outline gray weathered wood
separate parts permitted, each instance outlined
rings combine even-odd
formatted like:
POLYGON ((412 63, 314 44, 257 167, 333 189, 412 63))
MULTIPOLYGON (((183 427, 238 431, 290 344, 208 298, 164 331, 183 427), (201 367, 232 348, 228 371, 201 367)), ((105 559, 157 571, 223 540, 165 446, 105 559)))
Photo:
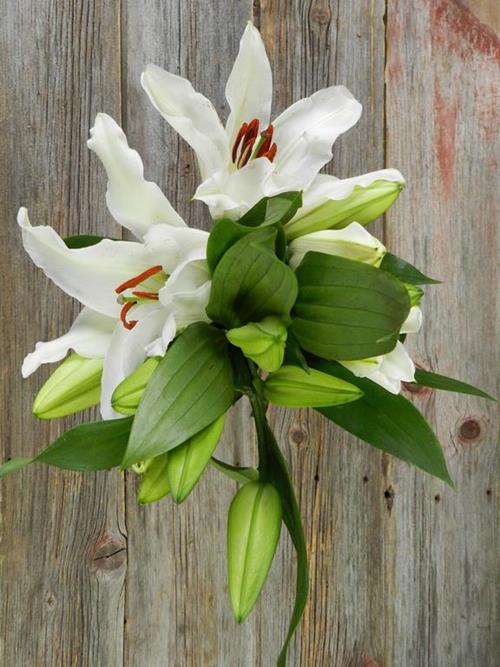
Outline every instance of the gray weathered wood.
MULTIPOLYGON (((52 224, 61 233, 118 233, 104 205, 105 177, 84 145, 96 111, 105 110, 123 124, 131 143, 144 157, 147 176, 157 181, 192 226, 210 227, 206 209, 188 201, 198 180, 192 153, 151 107, 139 85, 140 71, 151 61, 187 77, 225 113, 223 91, 245 22, 254 15, 269 50, 275 78, 275 112, 326 85, 343 82, 365 105, 359 125, 338 141, 329 171, 344 177, 391 165, 403 170, 409 185, 385 222, 371 227, 393 250, 447 283, 426 291, 424 332, 410 341, 416 360, 423 366, 461 377, 495 393, 494 276, 495 113, 493 93, 499 44, 493 32, 495 2, 372 0, 243 0, 239 3, 167 0, 51 3, 25 0, 9 5, 0 28, 0 149, 1 254, 4 284, 1 305, 3 346, 0 437, 2 457, 32 453, 61 431, 58 425, 37 424, 29 415, 32 398, 49 369, 24 382, 18 374, 22 358, 37 340, 58 336, 70 323, 76 307, 36 271, 24 254, 14 220, 18 205, 28 205, 35 224, 52 224)), ((272 665, 286 631, 294 589, 293 550, 284 538, 260 603, 246 623, 238 627, 230 615, 225 579, 225 514, 236 485, 211 469, 185 504, 177 508, 169 499, 142 509, 135 504, 136 477, 115 472, 83 476, 35 467, 0 483, 0 663, 17 666, 244 667, 272 665)), ((288 664, 307 667, 446 667, 495 665, 495 501, 495 407, 475 399, 424 391, 411 396, 438 430, 459 489, 454 491, 346 436, 311 411, 274 411, 272 420, 291 465, 304 519, 311 565, 310 601, 288 664)), ((242 406, 230 418, 219 454, 227 461, 254 463, 254 439, 248 407, 242 406)))

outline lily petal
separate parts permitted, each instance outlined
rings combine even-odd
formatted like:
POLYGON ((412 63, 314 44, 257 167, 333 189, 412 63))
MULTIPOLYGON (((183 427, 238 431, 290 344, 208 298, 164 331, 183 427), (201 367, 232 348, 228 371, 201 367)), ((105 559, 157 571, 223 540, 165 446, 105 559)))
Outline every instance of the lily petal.
POLYGON ((209 321, 206 310, 210 294, 210 274, 205 259, 195 261, 188 261, 180 265, 171 275, 159 293, 160 303, 174 314, 177 331, 197 321, 209 321))
POLYGON ((117 320, 98 313, 88 308, 84 308, 77 317, 68 332, 59 338, 49 341, 36 343, 35 350, 24 358, 22 369, 22 374, 25 379, 38 369, 42 364, 56 362, 62 360, 70 349, 87 358, 102 358, 106 354, 117 320))
POLYGON ((106 199, 109 210, 117 222, 128 229, 141 240, 149 227, 158 223, 164 223, 175 226, 185 226, 184 222, 171 205, 157 184, 144 179, 143 163, 138 153, 129 147, 125 134, 115 121, 109 116, 103 113, 99 113, 90 132, 91 136, 87 143, 88 147, 98 155, 104 166, 109 179, 107 188, 106 199))
POLYGON ((145 236, 145 245, 158 259, 167 273, 172 274, 178 266, 186 261, 191 260, 204 259, 206 256, 206 248, 209 235, 208 232, 191 228, 174 228, 167 225, 156 225, 149 230, 145 236))
POLYGON ((332 158, 332 145, 339 135, 351 128, 359 119, 362 109, 361 105, 344 86, 333 86, 320 90, 309 97, 299 100, 283 112, 274 122, 274 140, 278 146, 275 162, 276 171, 286 175, 295 185, 299 184, 301 190, 305 190, 320 170, 332 158))
POLYGON ((421 308, 418 306, 414 306, 410 308, 409 315, 403 324, 400 333, 404 334, 411 333, 417 333, 420 329, 422 325, 423 317, 421 308))
POLYGON ((365 377, 380 385, 388 391, 394 394, 398 394, 401 389, 401 381, 410 382, 414 381, 415 366, 402 343, 398 342, 395 348, 389 353, 375 358, 356 361, 345 361, 339 362, 354 374, 359 377, 365 377))
POLYGON ((262 131, 269 123, 272 98, 272 74, 270 65, 262 39, 258 30, 249 22, 240 41, 239 52, 227 82, 225 93, 231 111, 226 124, 226 130, 232 144, 239 129, 243 122, 247 122, 255 118, 259 120, 262 131))
POLYGON ((197 156, 201 174, 203 179, 227 163, 229 159, 228 138, 215 109, 208 99, 194 90, 190 82, 183 78, 168 72, 154 65, 149 65, 142 75, 141 82, 152 103, 170 125, 191 145, 197 156))
POLYGON ((146 357, 146 347, 161 333, 165 320, 165 311, 155 303, 141 304, 134 308, 134 319, 137 318, 138 322, 133 329, 127 330, 120 323, 116 326, 110 342, 109 350, 105 358, 101 386, 101 412, 103 419, 111 419, 121 416, 111 408, 111 399, 114 389, 143 362, 146 357))
POLYGON ((121 309, 116 299, 115 288, 126 280, 140 273, 157 262, 154 254, 140 243, 105 239, 92 246, 79 249, 69 249, 59 235, 49 226, 31 226, 26 209, 21 207, 18 214, 18 223, 21 228, 24 247, 33 261, 56 285, 83 304, 102 314, 117 318, 121 309))

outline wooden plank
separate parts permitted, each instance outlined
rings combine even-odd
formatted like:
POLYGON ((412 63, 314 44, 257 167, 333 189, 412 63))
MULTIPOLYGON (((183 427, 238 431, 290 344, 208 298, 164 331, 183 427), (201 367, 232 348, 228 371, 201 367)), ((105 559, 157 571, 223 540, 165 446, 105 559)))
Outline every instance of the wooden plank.
MULTIPOLYGON (((19 205, 29 206, 33 224, 52 224, 60 234, 117 232, 105 213, 103 172, 84 145, 96 111, 103 110, 120 115, 118 3, 86 0, 76 3, 57 3, 42 0, 5 4, 0 29, 2 49, 0 111, 2 131, 0 135, 1 229, 0 249, 3 281, 1 330, 2 356, 0 444, 2 461, 8 456, 30 455, 50 442, 63 429, 61 424, 39 424, 30 415, 34 394, 48 375, 48 367, 23 382, 20 372, 22 358, 38 341, 60 336, 70 324, 78 308, 34 268, 23 250, 15 218, 19 205)), ((1 481, 0 490, 0 565, 1 569, 0 664, 56 667, 62 665, 121 665, 123 646, 123 580, 125 571, 123 485, 119 473, 86 476, 38 467, 1 481)))
MULTIPOLYGON (((424 302, 425 322, 422 333, 410 342, 415 359, 425 367, 468 380, 495 394, 498 343, 495 339, 495 206, 495 141, 498 131, 495 98, 500 42, 486 21, 499 10, 496 2, 488 0, 463 3, 439 0, 432 2, 392 2, 388 4, 387 121, 387 162, 399 166, 408 179, 408 187, 395 211, 388 216, 387 239, 391 249, 446 283, 428 290, 424 302)), ((413 398, 439 432, 457 487, 455 491, 391 461, 387 475, 395 494, 390 522, 384 535, 387 587, 393 594, 387 598, 386 621, 393 641, 385 646, 384 664, 492 666, 498 662, 499 631, 495 624, 495 575, 497 562, 498 500, 495 447, 498 441, 496 405, 477 399, 423 390, 413 398)))

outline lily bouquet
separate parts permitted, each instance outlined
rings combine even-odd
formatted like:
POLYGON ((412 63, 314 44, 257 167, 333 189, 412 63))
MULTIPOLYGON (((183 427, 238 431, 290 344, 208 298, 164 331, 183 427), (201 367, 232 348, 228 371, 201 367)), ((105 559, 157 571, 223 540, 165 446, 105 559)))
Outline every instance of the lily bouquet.
POLYGON ((296 599, 288 633, 277 663, 285 666, 288 646, 303 612, 307 596, 307 555, 302 524, 287 465, 265 415, 268 405, 314 409, 355 436, 451 484, 441 446, 423 416, 400 393, 401 381, 488 397, 473 386, 415 367, 404 346, 405 337, 421 328, 422 285, 438 283, 390 252, 364 228, 394 202, 405 185, 401 173, 390 168, 343 180, 318 172, 331 159, 333 142, 360 119, 361 106, 344 86, 331 86, 295 103, 270 123, 272 73, 258 30, 248 24, 225 92, 231 112, 224 128, 211 104, 183 78, 149 65, 141 81, 154 106, 196 152, 201 180, 194 197, 206 203, 214 222, 211 233, 187 227, 156 184, 145 180, 142 161, 113 119, 99 113, 87 144, 101 159, 108 176, 106 203, 113 218, 137 238, 132 242, 89 236, 62 238, 49 226, 32 226, 23 207, 17 215, 24 246, 34 263, 58 286, 84 306, 69 331, 56 340, 38 343, 22 364, 25 378, 45 363, 63 361, 36 395, 32 412, 41 419, 60 418, 100 403, 103 421, 82 424, 70 429, 35 457, 11 459, 0 467, 3 476, 35 461, 81 472, 121 467, 139 474, 138 503, 153 503, 169 495, 178 504, 186 499, 209 464, 241 485, 229 507, 227 531, 228 586, 232 608, 239 623, 250 614, 266 579, 284 523, 297 553, 296 599), (244 397, 250 401, 257 435, 258 467, 242 468, 214 458, 227 411, 244 397))

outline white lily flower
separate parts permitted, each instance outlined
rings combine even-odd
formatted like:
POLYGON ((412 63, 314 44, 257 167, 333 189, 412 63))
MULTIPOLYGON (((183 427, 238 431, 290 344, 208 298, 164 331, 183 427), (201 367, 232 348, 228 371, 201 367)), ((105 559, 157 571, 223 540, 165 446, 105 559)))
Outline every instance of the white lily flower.
POLYGON ((341 361, 340 363, 358 377, 367 378, 378 384, 393 394, 398 394, 401 389, 401 381, 410 382, 414 381, 415 366, 402 343, 398 342, 395 347, 390 353, 376 357, 362 360, 350 361, 341 361))
POLYGON ((291 242, 288 247, 289 253, 289 264, 294 270, 299 265, 307 252, 314 251, 343 257, 365 263, 378 268, 386 252, 385 246, 356 221, 345 228, 340 230, 326 230, 303 235, 291 242))
POLYGON ((142 75, 142 84, 153 104, 174 129, 191 145, 196 154, 203 181, 194 196, 208 204, 213 217, 238 218, 263 197, 291 190, 307 190, 323 166, 331 159, 333 142, 356 123, 361 113, 361 105, 344 86, 331 86, 295 103, 281 114, 270 124, 272 92, 272 74, 266 51, 258 30, 249 22, 240 43, 240 49, 226 86, 226 97, 231 112, 224 128, 213 106, 204 96, 194 90, 188 81, 151 64, 142 75))
POLYGON ((114 120, 104 114, 98 114, 88 145, 101 159, 108 175, 107 204, 116 221, 133 232, 140 241, 117 241, 105 239, 94 245, 71 250, 50 226, 31 226, 25 207, 20 209, 17 220, 22 232, 23 245, 33 261, 59 287, 82 303, 84 307, 67 333, 55 340, 37 343, 35 350, 24 359, 22 373, 25 378, 35 371, 41 364, 61 360, 70 349, 87 358, 104 358, 101 398, 101 411, 104 418, 120 416, 111 409, 111 396, 115 387, 149 356, 162 355, 178 330, 194 321, 207 320, 205 312, 210 289, 209 272, 205 261, 208 232, 188 228, 172 207, 157 185, 144 179, 142 162, 136 151, 130 149, 124 134, 114 120))

